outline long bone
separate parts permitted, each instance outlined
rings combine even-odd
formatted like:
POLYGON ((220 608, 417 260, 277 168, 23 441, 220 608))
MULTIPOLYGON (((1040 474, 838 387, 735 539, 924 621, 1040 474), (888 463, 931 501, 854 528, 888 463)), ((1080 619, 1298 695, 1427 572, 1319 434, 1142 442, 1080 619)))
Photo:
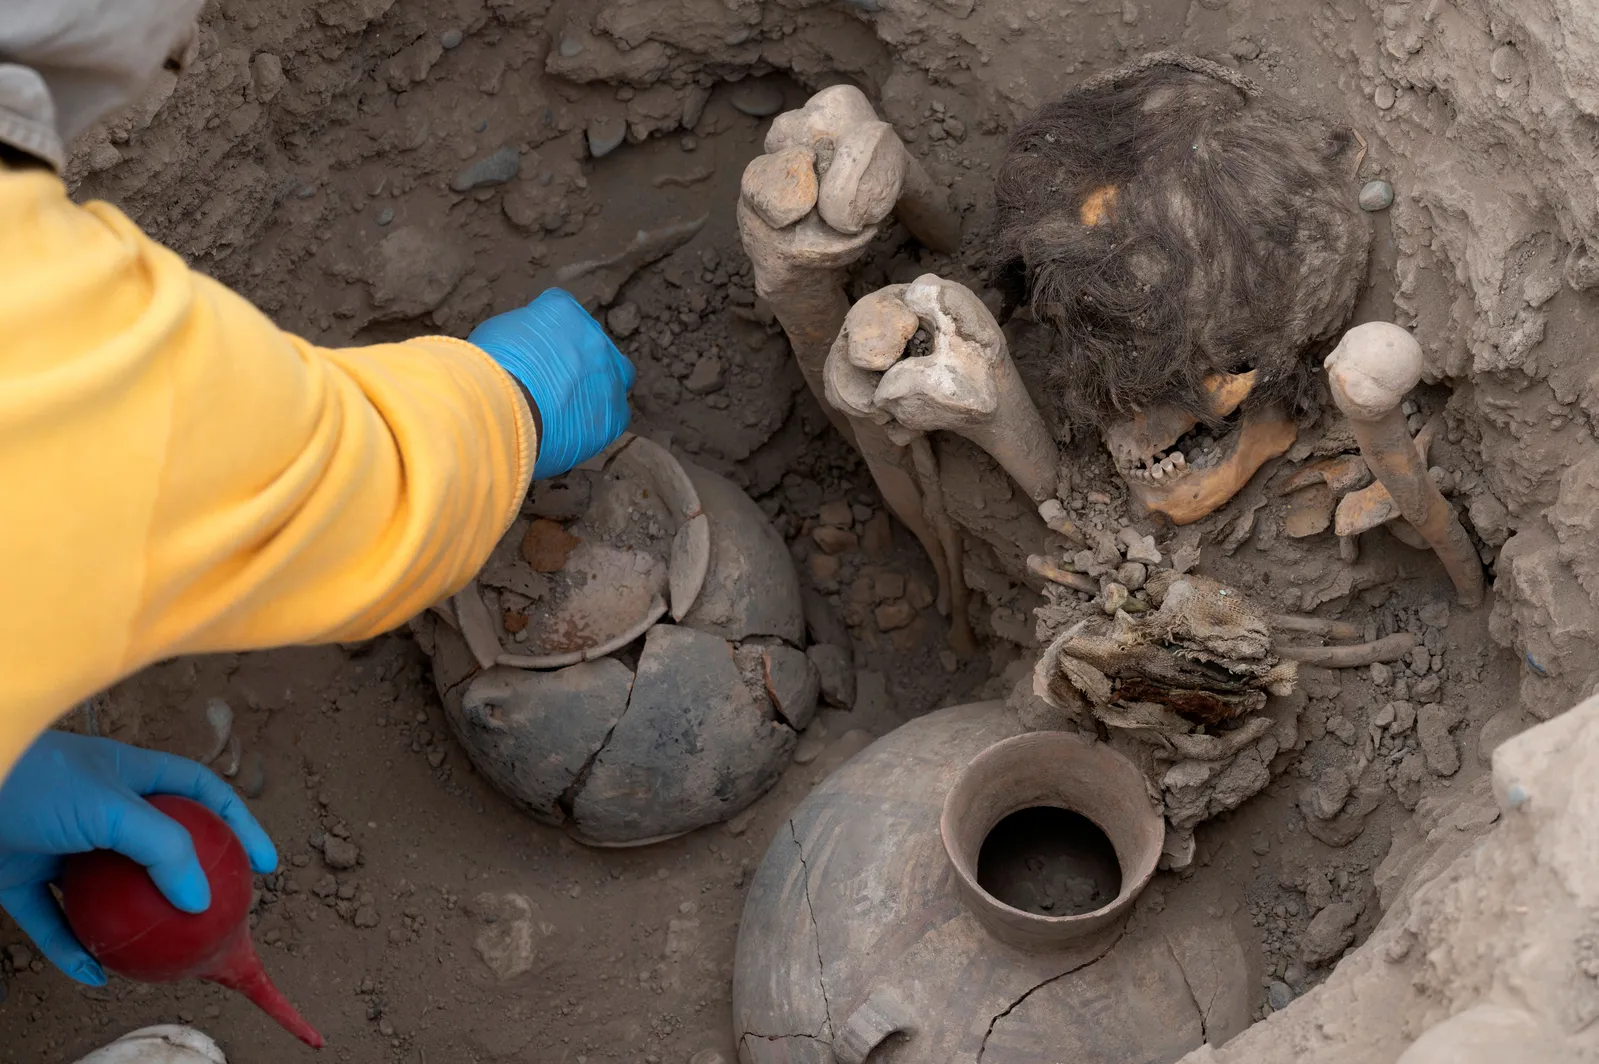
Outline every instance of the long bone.
POLYGON ((1459 520, 1434 484, 1408 432, 1400 405, 1405 395, 1419 383, 1423 362, 1420 346, 1407 330, 1388 322, 1370 322, 1348 330, 1325 362, 1334 401, 1351 423, 1365 461, 1396 502, 1400 511, 1437 553, 1456 587, 1458 601, 1467 608, 1479 605, 1483 597, 1483 574, 1479 558, 1459 520))
POLYGON ((858 89, 839 85, 812 96, 803 109, 778 116, 767 136, 767 154, 752 161, 743 175, 738 217, 742 241, 752 264, 757 292, 768 302, 788 337, 804 377, 838 431, 860 451, 890 510, 911 530, 933 562, 939 580, 939 610, 949 612, 953 582, 943 543, 928 516, 913 457, 878 424, 851 418, 826 402, 822 367, 850 309, 844 290, 845 268, 859 258, 891 211, 897 211, 909 230, 933 250, 953 251, 959 243, 959 222, 942 193, 877 116, 858 89))
MULTIPOLYGON (((985 306, 965 287, 927 273, 909 285, 893 285, 865 297, 852 308, 828 358, 824 372, 827 401, 864 423, 886 426, 892 439, 909 441, 929 507, 929 516, 954 573, 962 572, 959 535, 942 509, 936 459, 924 433, 949 430, 967 437, 995 458, 1036 505, 1055 497, 1056 444, 1020 379, 999 327, 985 306), (906 356, 906 345, 923 325, 931 335, 929 354, 906 356)), ((954 589, 956 626, 951 639, 959 638, 958 621, 964 617, 965 581, 957 580, 954 589)))
POLYGON ((993 456, 1036 505, 1054 496, 1057 454, 1054 440, 1022 382, 997 323, 976 295, 963 286, 927 273, 908 285, 890 286, 861 301, 853 309, 826 365, 827 396, 860 418, 888 419, 913 432, 950 431, 963 435, 993 456), (900 357, 919 325, 931 334, 931 351, 925 355, 900 357))

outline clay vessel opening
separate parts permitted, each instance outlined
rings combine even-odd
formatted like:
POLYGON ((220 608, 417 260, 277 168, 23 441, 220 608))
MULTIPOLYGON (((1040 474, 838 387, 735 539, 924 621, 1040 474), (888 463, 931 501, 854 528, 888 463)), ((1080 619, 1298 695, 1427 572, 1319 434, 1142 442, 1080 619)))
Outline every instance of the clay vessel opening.
POLYGON ((1032 806, 1007 815, 985 837, 978 856, 978 884, 1003 904, 1041 916, 1080 916, 1103 908, 1121 893, 1122 872, 1113 846, 1103 830, 1083 814, 1056 807, 1032 806))
POLYGON ((1112 934, 1156 869, 1164 839, 1164 820, 1149 799, 1143 776, 1131 762, 1105 745, 1065 732, 1038 732, 1016 736, 993 745, 972 760, 947 793, 939 829, 965 905, 990 934, 1011 946, 1030 951, 1054 951, 1078 944, 1086 946, 1112 934))

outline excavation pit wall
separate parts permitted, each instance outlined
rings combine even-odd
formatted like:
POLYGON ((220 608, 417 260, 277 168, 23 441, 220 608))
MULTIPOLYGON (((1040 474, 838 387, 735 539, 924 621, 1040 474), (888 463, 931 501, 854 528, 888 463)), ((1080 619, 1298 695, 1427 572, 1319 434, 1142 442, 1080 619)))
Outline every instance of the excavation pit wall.
MULTIPOLYGON (((1558 714, 1594 690, 1599 619, 1599 460, 1590 351, 1599 305, 1599 20, 1580 0, 1427 2, 1022 4, 959 0, 475 2, 246 2, 208 3, 192 67, 80 141, 66 174, 77 198, 107 198, 196 265, 250 297, 284 327, 331 346, 441 331, 454 335, 558 282, 611 311, 606 320, 638 364, 637 421, 770 502, 786 535, 800 536, 807 483, 869 487, 799 379, 782 337, 756 302, 731 212, 744 164, 758 153, 769 114, 841 80, 859 85, 963 212, 965 257, 933 260, 890 235, 856 275, 853 295, 933 269, 975 285, 1005 131, 1060 89, 1144 50, 1171 46, 1231 58, 1264 87, 1311 107, 1341 109, 1370 143, 1361 176, 1392 182, 1394 206, 1372 216, 1378 243, 1359 317, 1412 325, 1428 359, 1422 399, 1447 416, 1432 458, 1483 547, 1493 581, 1490 604, 1444 629, 1478 695, 1457 721, 1425 714, 1463 753, 1462 788, 1495 738, 1558 714)), ((279 723, 360 662, 309 651, 288 666, 208 659, 146 681, 122 701, 130 737, 158 743, 185 735, 156 692, 195 694, 254 670, 298 678, 255 708, 279 723)), ((939 666, 936 623, 921 619, 925 659, 887 677, 903 717, 980 684, 966 664, 950 679, 939 666)), ((703 1007, 685 1035, 648 1052, 733 1042, 714 988, 731 940, 704 951, 703 1007)), ((354 1059, 378 1059, 427 1039, 415 1024, 382 1019, 381 990, 365 992, 373 1038, 354 1059)), ((1429 558, 1410 555, 1420 590, 1393 596, 1413 615, 1448 589, 1429 558)), ((422 665, 397 641, 366 667, 400 688, 422 665)), ((1351 874, 1369 881, 1387 850, 1387 837, 1352 842, 1351 874)), ((1335 674, 1307 682, 1310 718, 1337 700, 1335 674)), ((484 1059, 513 1059, 525 1046, 499 1035, 472 1050, 484 1059)), ((49 1052, 86 1051, 92 1036, 53 1031, 49 1052)), ((52 985, 40 1014, 74 1016, 69 992, 52 985)), ((1363 937, 1388 899, 1374 898, 1348 925, 1363 937)), ((1275 825, 1223 824, 1243 845, 1275 825)), ((1415 829, 1401 817, 1384 826, 1403 843, 1415 829)), ((711 929, 675 931, 681 949, 711 929)), ((1007 606, 1025 628, 1026 602, 1007 606)), ((1254 545, 1234 557, 1248 570, 1254 545)))

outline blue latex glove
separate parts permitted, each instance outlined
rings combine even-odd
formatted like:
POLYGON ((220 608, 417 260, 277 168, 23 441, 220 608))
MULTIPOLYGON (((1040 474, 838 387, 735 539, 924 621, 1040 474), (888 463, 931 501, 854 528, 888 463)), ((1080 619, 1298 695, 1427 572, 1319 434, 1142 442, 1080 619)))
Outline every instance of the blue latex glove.
POLYGON ((468 337, 527 388, 541 421, 538 453, 533 478, 544 479, 562 474, 603 450, 625 430, 631 419, 626 397, 635 380, 634 366, 616 348, 597 321, 566 291, 550 288, 528 306, 493 317, 479 325, 468 337))
POLYGON ((240 838, 255 873, 273 872, 278 856, 268 836, 231 788, 207 768, 193 761, 108 740, 48 730, 27 750, 0 786, 0 903, 49 960, 77 981, 98 987, 107 981, 103 969, 78 943, 48 885, 57 877, 63 855, 99 849, 115 850, 144 865, 161 892, 177 909, 200 912, 210 905, 210 889, 187 830, 143 800, 142 795, 171 794, 195 800, 219 815, 240 838))

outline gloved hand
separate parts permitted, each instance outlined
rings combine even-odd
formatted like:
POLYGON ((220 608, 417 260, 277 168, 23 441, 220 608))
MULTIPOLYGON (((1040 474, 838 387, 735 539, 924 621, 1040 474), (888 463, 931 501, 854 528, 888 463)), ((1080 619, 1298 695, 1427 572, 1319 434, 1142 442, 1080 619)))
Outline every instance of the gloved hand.
POLYGON ((268 836, 231 788, 207 768, 191 760, 107 740, 48 730, 27 750, 0 786, 0 903, 49 960, 77 981, 98 987, 107 981, 103 970, 74 937, 48 885, 56 878, 63 855, 98 849, 113 849, 144 865, 162 894, 178 909, 200 912, 210 905, 210 889, 187 830, 143 800, 143 794, 172 794, 196 800, 218 814, 240 838, 254 871, 263 875, 276 869, 277 854, 268 836))
POLYGON ((599 453, 625 430, 631 417, 626 398, 635 378, 634 366, 617 349, 597 322, 564 290, 550 288, 525 307, 493 317, 476 327, 467 339, 486 352, 526 387, 542 421, 534 479, 558 476, 599 453))

